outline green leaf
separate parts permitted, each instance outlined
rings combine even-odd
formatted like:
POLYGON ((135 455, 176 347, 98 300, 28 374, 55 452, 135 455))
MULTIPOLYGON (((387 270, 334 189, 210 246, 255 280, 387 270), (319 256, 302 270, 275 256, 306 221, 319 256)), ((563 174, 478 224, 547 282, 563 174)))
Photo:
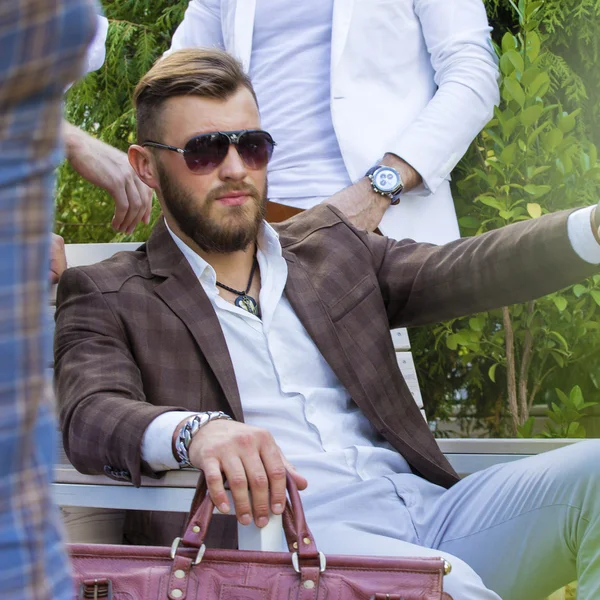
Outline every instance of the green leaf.
POLYGON ((582 391, 579 385, 575 385, 571 390, 569 395, 570 399, 576 407, 580 407, 584 404, 584 400, 582 391))
POLYGON ((524 106, 526 100, 525 93, 522 87, 516 79, 508 78, 504 80, 504 85, 510 97, 513 99, 522 107, 524 106))
POLYGON ((488 375, 491 381, 495 383, 496 382, 495 378, 496 370, 498 366, 498 362, 491 367, 490 368, 488 372, 488 375))
POLYGON ((521 121, 525 127, 529 127, 536 123, 542 115, 544 109, 542 105, 538 104, 530 107, 524 110, 521 115, 521 121))
MULTIPOLYGON (((516 68, 514 64, 510 59, 509 53, 506 53, 501 56, 499 64, 502 76, 507 77, 511 75, 515 72, 516 68)), ((511 52, 518 55, 516 51, 512 50, 511 52)))
POLYGON ((528 203, 527 206, 527 211, 532 218, 539 218, 542 214, 542 209, 540 205, 536 203, 528 203))
POLYGON ((459 219, 459 223, 462 227, 470 229, 478 229, 481 223, 478 219, 472 216, 464 216, 459 219))
POLYGON ((508 165, 512 164, 515 159, 517 151, 517 145, 518 144, 514 143, 509 145, 504 149, 500 155, 500 159, 504 164, 508 165))
POLYGON ((558 127, 564 134, 568 133, 574 129, 576 125, 576 116, 573 114, 564 116, 558 120, 558 127))
POLYGON ((536 97, 541 98, 545 95, 548 90, 550 86, 550 78, 547 72, 542 72, 528 85, 527 90, 527 94, 531 97, 536 97))
POLYGON ((517 40, 509 31, 503 36, 501 44, 503 52, 507 52, 515 49, 518 47, 517 40))
POLYGON ((551 191, 553 187, 546 185, 539 185, 529 184, 524 187, 524 189, 527 193, 537 198, 551 191))
POLYGON ((458 346, 458 340, 456 334, 452 334, 446 337, 446 346, 451 350, 456 350, 458 346))
MULTIPOLYGON (((555 331, 551 331, 549 335, 558 341, 564 348, 567 353, 570 349, 566 340, 562 335, 555 331)), ((558 297, 552 298, 554 299, 556 304, 556 299, 560 298, 565 301, 565 305, 567 302, 564 298, 558 297)), ((564 310, 559 307, 559 304, 562 306, 562 303, 558 303, 557 306, 561 311, 564 310)))
POLYGON ((529 61, 533 63, 539 55, 541 48, 541 41, 539 35, 535 31, 531 31, 527 34, 526 49, 526 54, 529 61))
POLYGON ((591 290, 593 291, 590 291, 590 294, 598 306, 600 306, 600 291, 595 290, 591 290))
POLYGON ((524 70, 524 61, 522 56, 515 50, 510 50, 503 55, 503 58, 506 57, 517 71, 521 74, 524 70))
POLYGON ((567 300, 564 297, 558 296, 552 298, 553 301, 559 311, 562 312, 567 308, 568 304, 567 300))
POLYGON ((481 195, 483 196, 476 197, 478 201, 485 205, 498 210, 504 210, 505 206, 504 202, 492 196, 481 195))
POLYGON ((533 438, 533 430, 535 423, 535 417, 529 417, 523 424, 518 427, 517 434, 517 438, 533 438))
POLYGON ((558 353, 554 351, 551 351, 550 354, 555 361, 558 365, 559 367, 563 368, 565 363, 563 357, 558 353))
MULTIPOLYGON (((520 81, 521 85, 527 88, 533 83, 540 74, 539 69, 535 68, 528 68, 523 74, 520 81)), ((535 96, 535 94, 532 95, 535 96)), ((529 89, 528 92, 529 94, 529 89)))
POLYGON ((469 325, 471 329, 477 332, 481 332, 483 328, 485 325, 485 319, 483 318, 477 317, 473 317, 469 319, 469 325))
POLYGON ((564 138, 564 134, 558 128, 554 128, 542 135, 542 143, 545 149, 550 152, 553 152, 558 145, 562 142, 564 138))
POLYGON ((584 286, 580 284, 576 284, 573 289, 573 291, 574 295, 578 298, 582 296, 583 294, 587 292, 587 288, 584 286))

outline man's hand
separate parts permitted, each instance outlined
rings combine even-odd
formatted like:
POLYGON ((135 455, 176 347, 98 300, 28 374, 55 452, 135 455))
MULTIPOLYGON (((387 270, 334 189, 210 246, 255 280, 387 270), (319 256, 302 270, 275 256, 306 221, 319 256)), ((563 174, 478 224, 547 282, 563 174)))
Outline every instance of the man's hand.
POLYGON ((59 235, 52 233, 51 238, 50 256, 51 260, 50 265, 50 272, 49 277, 52 284, 58 283, 60 277, 67 267, 65 250, 64 245, 64 239, 59 235))
POLYGON ((127 155, 119 150, 87 134, 64 120, 64 127, 67 158, 72 166, 84 179, 105 190, 112 196, 115 202, 115 210, 112 225, 115 230, 131 234, 139 222, 149 223, 152 205, 152 190, 139 179, 129 163, 127 155))
POLYGON ((286 471, 290 472, 299 489, 306 489, 307 481, 295 471, 283 456, 281 451, 268 431, 230 420, 215 420, 202 427, 192 440, 189 450, 190 461, 194 466, 204 472, 210 496, 220 512, 228 513, 230 509, 228 499, 223 482, 223 474, 226 478, 233 497, 237 519, 242 525, 249 525, 253 520, 258 527, 264 527, 269 521, 269 507, 274 514, 282 514, 285 508, 286 496, 286 471))
MULTIPOLYGON (((390 204, 390 199, 374 192, 370 182, 366 176, 356 183, 340 191, 325 201, 341 210, 356 228, 372 231, 376 229, 390 204)), ((392 167, 400 173, 404 186, 404 191, 408 191, 421 183, 422 179, 418 172, 402 159, 393 154, 387 153, 380 163, 392 167)))

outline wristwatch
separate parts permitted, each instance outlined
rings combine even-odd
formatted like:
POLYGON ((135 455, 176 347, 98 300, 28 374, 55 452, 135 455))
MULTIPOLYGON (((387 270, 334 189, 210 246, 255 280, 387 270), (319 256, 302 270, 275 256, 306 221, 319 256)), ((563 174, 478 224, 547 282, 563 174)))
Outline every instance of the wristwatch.
POLYGON ((192 439, 199 430, 213 420, 226 419, 231 420, 231 417, 222 411, 210 411, 197 414, 189 417, 181 428, 177 437, 174 441, 173 448, 173 453, 181 468, 189 467, 193 466, 189 458, 189 450, 192 439))
POLYGON ((367 171, 366 176, 370 179, 373 190, 380 195, 390 197, 390 205, 397 205, 400 201, 400 195, 404 188, 404 184, 398 171, 392 167, 384 165, 376 164, 367 171))

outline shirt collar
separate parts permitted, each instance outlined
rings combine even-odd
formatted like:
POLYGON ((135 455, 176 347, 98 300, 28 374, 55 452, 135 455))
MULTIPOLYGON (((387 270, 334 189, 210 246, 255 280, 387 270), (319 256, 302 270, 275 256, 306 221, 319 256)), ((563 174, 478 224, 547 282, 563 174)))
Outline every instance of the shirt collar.
MULTIPOLYGON (((165 225, 173 240, 184 256, 190 265, 196 276, 206 290, 214 290, 216 293, 216 274, 212 266, 193 250, 170 229, 165 218, 164 220, 165 225)), ((265 221, 263 221, 260 227, 257 240, 258 253, 262 253, 266 258, 282 256, 282 251, 278 233, 274 230, 272 226, 265 221)))

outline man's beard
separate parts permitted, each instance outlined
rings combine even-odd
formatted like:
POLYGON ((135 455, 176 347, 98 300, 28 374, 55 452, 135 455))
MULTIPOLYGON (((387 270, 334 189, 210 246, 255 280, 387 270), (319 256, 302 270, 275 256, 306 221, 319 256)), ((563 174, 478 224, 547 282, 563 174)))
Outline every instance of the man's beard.
POLYGON ((181 186, 159 165, 158 173, 163 202, 182 232, 204 251, 214 253, 229 253, 246 249, 257 237, 260 226, 266 214, 266 186, 262 199, 256 188, 250 184, 238 183, 225 184, 210 192, 201 204, 195 198, 192 194, 181 186), (243 205, 227 207, 227 211, 222 211, 224 224, 217 223, 210 215, 212 206, 217 199, 232 191, 242 191, 251 197, 243 205))

